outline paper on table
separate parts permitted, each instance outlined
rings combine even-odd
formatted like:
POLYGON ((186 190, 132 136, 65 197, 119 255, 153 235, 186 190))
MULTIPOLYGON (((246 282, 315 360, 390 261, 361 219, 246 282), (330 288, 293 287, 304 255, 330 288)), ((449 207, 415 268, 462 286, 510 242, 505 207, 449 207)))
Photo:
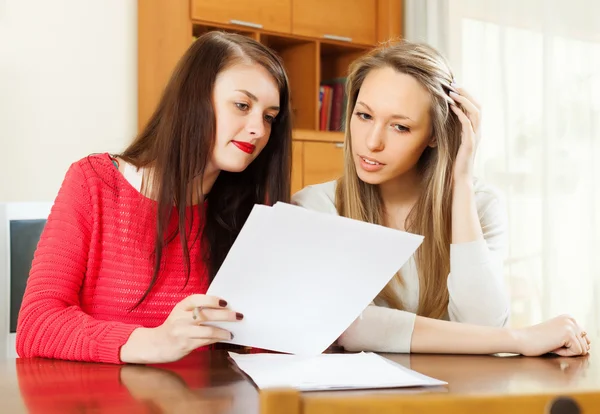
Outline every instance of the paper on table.
POLYGON ((268 388, 289 387, 304 391, 312 391, 342 389, 366 389, 447 385, 447 383, 424 375, 387 360, 379 355, 372 353, 340 354, 324 354, 310 357, 284 354, 240 354, 229 352, 230 356, 239 368, 247 374, 260 389, 268 388))
POLYGON ((414 252, 424 238, 420 236, 342 217, 320 213, 278 202, 274 207, 255 205, 238 237, 208 290, 207 294, 221 297, 228 301, 230 308, 245 315, 243 321, 210 323, 230 330, 235 338, 230 343, 301 355, 316 355, 321 353, 338 338, 369 304, 414 252))

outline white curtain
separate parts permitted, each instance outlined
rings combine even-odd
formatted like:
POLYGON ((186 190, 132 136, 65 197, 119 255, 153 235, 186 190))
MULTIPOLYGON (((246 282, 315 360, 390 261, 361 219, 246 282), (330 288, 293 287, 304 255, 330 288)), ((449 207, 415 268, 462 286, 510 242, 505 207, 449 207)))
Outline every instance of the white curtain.
POLYGON ((512 326, 521 326, 535 323, 562 313, 570 313, 578 319, 589 333, 600 339, 600 4, 597 0, 406 0, 405 26, 407 39, 425 41, 440 49, 450 60, 456 71, 458 82, 467 88, 483 105, 482 141, 476 159, 477 175, 502 189, 506 198, 510 224, 510 256, 506 264, 506 280, 512 292, 512 326))

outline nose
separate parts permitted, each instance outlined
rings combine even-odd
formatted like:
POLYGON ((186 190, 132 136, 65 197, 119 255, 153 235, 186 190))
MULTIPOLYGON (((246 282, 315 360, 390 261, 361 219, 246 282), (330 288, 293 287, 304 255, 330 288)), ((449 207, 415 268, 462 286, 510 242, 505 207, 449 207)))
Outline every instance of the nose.
POLYGON ((251 135, 253 139, 258 139, 264 136, 266 132, 265 123, 264 118, 262 114, 252 114, 247 117, 248 121, 246 125, 246 131, 251 135))
POLYGON ((374 152, 382 151, 384 147, 384 139, 383 135, 382 126, 375 124, 371 129, 368 136, 366 141, 366 145, 369 151, 374 152))

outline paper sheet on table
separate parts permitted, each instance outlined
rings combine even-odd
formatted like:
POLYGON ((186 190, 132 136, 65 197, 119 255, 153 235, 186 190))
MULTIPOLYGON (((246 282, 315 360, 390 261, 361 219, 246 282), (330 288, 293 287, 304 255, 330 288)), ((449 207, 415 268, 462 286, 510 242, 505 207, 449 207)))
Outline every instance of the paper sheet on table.
POLYGON ((231 343, 298 355, 318 355, 328 348, 362 312, 422 243, 424 237, 343 217, 316 212, 284 203, 277 203, 272 207, 259 205, 255 206, 206 294, 217 296, 227 300, 231 309, 245 314, 241 322, 220 322, 211 324, 230 330, 234 336, 231 343))
POLYGON ((289 387, 304 391, 312 391, 344 389, 366 389, 429 386, 440 386, 448 383, 424 375, 395 363, 373 353, 339 354, 323 354, 315 356, 304 356, 280 354, 240 354, 229 352, 230 356, 239 368, 247 374, 260 389, 289 387))

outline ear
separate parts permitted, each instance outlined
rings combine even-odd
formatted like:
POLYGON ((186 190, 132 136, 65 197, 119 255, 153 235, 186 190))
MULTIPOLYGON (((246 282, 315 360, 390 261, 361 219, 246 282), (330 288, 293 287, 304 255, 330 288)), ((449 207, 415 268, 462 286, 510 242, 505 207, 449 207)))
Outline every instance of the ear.
POLYGON ((432 136, 428 144, 428 147, 433 148, 437 147, 437 140, 435 136, 432 136))

